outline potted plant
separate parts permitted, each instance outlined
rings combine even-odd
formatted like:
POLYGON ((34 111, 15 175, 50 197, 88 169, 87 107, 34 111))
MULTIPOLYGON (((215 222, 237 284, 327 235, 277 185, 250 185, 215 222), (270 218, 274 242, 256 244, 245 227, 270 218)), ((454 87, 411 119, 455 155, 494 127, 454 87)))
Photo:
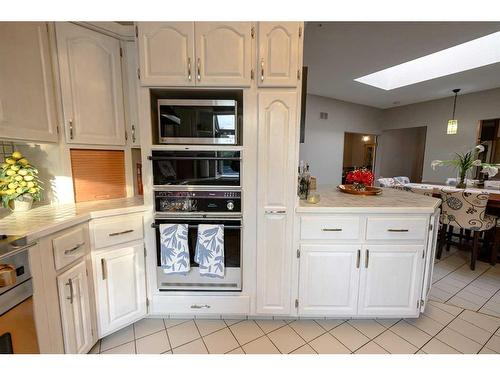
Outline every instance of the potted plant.
POLYGON ((446 165, 454 167, 457 171, 457 183, 456 187, 461 189, 466 188, 466 180, 468 172, 474 167, 482 167, 481 173, 487 173, 489 177, 495 176, 498 172, 499 165, 495 164, 483 163, 477 156, 485 150, 484 146, 480 144, 476 146, 472 149, 464 153, 455 153, 455 158, 448 160, 434 160, 430 163, 434 171, 439 166, 446 165))
POLYGON ((6 158, 0 169, 0 196, 3 206, 14 211, 26 211, 31 208, 33 201, 39 201, 41 198, 41 190, 40 181, 38 177, 38 170, 27 161, 20 152, 16 151, 6 158))
POLYGON ((374 180, 373 173, 369 170, 365 168, 356 169, 348 173, 346 177, 346 182, 353 185, 353 188, 359 191, 365 191, 367 186, 371 186, 374 180))

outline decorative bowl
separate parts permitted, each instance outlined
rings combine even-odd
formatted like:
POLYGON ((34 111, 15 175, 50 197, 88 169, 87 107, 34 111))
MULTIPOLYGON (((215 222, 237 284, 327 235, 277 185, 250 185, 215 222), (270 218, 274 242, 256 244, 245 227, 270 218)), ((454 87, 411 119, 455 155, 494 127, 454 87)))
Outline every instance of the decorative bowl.
POLYGON ((350 194, 359 195, 378 195, 382 193, 382 189, 377 187, 368 186, 363 190, 359 190, 355 188, 354 189, 354 185, 350 185, 346 184, 347 185, 338 185, 337 187, 341 192, 350 194))

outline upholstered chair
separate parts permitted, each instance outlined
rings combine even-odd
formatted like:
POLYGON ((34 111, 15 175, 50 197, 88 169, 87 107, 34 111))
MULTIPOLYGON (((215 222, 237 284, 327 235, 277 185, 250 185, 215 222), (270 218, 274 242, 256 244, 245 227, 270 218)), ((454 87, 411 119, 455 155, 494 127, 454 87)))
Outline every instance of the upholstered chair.
POLYGON ((442 202, 440 220, 442 227, 441 237, 437 254, 437 258, 441 259, 442 250, 446 242, 447 250, 449 250, 453 229, 457 228, 461 230, 470 230, 473 235, 473 242, 470 268, 474 270, 478 252, 479 240, 480 234, 495 227, 497 218, 494 216, 486 214, 486 208, 489 197, 488 192, 476 192, 459 189, 444 188, 441 191, 442 202))
POLYGON ((379 178, 377 181, 380 187, 393 187, 396 185, 397 185, 394 179, 392 178, 379 178))
POLYGON ((409 177, 403 176, 399 176, 397 177, 393 177, 396 183, 403 185, 411 183, 409 177))
POLYGON ((408 186, 396 185, 392 187, 399 190, 415 193, 432 197, 434 189, 431 187, 424 186, 420 187, 411 186, 411 187, 408 186))

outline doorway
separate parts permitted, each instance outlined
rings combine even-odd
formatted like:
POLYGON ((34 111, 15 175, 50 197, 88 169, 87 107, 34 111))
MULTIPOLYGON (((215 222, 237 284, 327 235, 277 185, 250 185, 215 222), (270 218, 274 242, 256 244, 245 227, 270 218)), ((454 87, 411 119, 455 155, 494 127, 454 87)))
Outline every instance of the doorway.
POLYGON ((383 131, 378 140, 377 178, 387 178, 399 176, 408 176, 411 182, 422 182, 427 126, 422 127, 417 127, 387 130, 383 131))
POLYGON ((372 134, 344 132, 344 139, 343 163, 342 174, 342 183, 345 183, 345 178, 348 172, 360 168, 365 168, 373 172, 374 170, 377 147, 377 135, 372 134))

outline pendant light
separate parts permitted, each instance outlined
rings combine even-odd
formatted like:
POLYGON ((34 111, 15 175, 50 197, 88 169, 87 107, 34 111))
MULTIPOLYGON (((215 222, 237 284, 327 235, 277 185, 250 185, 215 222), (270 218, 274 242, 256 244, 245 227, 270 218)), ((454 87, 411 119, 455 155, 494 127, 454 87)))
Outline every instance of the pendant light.
POLYGON ((455 94, 454 99, 453 110, 452 119, 448 120, 447 129, 447 134, 457 134, 458 128, 458 120, 456 120, 455 115, 457 98, 458 94, 459 93, 461 89, 452 89, 453 93, 455 94))

